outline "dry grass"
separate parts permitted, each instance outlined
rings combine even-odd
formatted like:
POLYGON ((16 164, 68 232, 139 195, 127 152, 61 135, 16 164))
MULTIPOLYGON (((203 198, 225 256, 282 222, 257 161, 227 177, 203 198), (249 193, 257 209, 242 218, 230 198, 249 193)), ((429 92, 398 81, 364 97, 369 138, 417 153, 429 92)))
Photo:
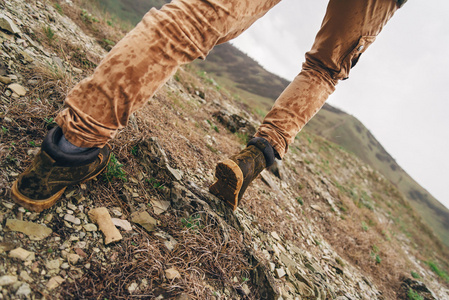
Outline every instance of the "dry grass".
POLYGON ((71 88, 75 85, 77 81, 70 72, 68 72, 56 64, 49 64, 45 65, 40 63, 21 73, 25 75, 28 82, 32 82, 31 91, 34 99, 42 101, 46 101, 45 106, 51 105, 59 108, 63 102, 71 88))
MULTIPOLYGON (((234 289, 238 292, 240 288, 241 277, 249 277, 247 260, 244 255, 244 246, 239 242, 240 234, 235 231, 231 232, 231 239, 226 243, 221 236, 216 222, 200 212, 196 214, 201 217, 201 228, 186 229, 180 221, 180 216, 170 215, 162 217, 161 222, 165 225, 161 228, 179 242, 173 251, 169 251, 158 237, 143 230, 139 230, 131 235, 127 235, 123 241, 115 247, 111 248, 107 255, 111 258, 106 266, 93 255, 90 257, 91 267, 87 274, 71 283, 65 285, 63 296, 73 298, 121 299, 136 298, 151 298, 162 294, 166 298, 172 298, 182 293, 186 293, 194 299, 210 299, 214 292, 221 293, 223 284, 234 289), (165 270, 175 268, 182 277, 170 280, 166 278, 165 270), (131 296, 128 292, 128 287, 134 282, 139 284, 139 289, 131 296), (239 278, 239 282, 233 282, 234 277, 239 278)), ((251 299, 257 299, 256 292, 251 299)))
MULTIPOLYGON (((61 290, 63 298, 104 298, 124 299, 131 298, 127 288, 134 282, 141 284, 144 278, 148 285, 143 284, 133 298, 146 298, 162 294, 169 298, 186 292, 194 299, 211 299, 214 292, 222 293, 225 286, 234 294, 242 294, 242 278, 248 278, 252 267, 248 260, 241 233, 232 229, 225 236, 215 220, 202 210, 201 206, 185 207, 182 211, 170 209, 166 215, 156 216, 161 222, 160 229, 174 237, 179 242, 173 251, 169 252, 158 237, 141 229, 126 235, 122 242, 112 247, 104 248, 98 253, 86 250, 88 256, 84 262, 92 264, 86 275, 76 269, 67 275, 74 280, 67 280, 61 290), (181 220, 189 215, 200 216, 200 228, 188 229, 181 220), (167 280, 164 271, 174 266, 181 274, 181 279, 167 280)), ((183 102, 182 107, 174 104, 174 95, 164 89, 142 110, 133 117, 130 126, 123 130, 112 144, 115 153, 120 162, 124 164, 127 178, 138 178, 139 173, 144 171, 137 158, 131 154, 131 149, 146 137, 157 136, 173 167, 177 167, 188 173, 194 173, 198 167, 212 170, 213 163, 218 160, 218 154, 211 151, 204 145, 204 135, 209 134, 219 138, 219 134, 206 125, 185 127, 185 116, 195 115, 189 122, 203 124, 215 111, 213 107, 202 108, 194 102, 183 102)), ((2 180, 1 193, 7 195, 11 179, 6 173, 12 171, 18 173, 30 163, 29 149, 36 149, 28 143, 33 140, 38 147, 49 125, 47 120, 54 117, 62 107, 65 95, 74 83, 75 79, 68 75, 62 75, 50 68, 22 69, 24 78, 36 81, 27 96, 2 106, 2 111, 14 122, 7 134, 1 136, 1 145, 15 145, 10 150, 2 149, 2 180), (8 156, 15 161, 3 159, 8 156)), ((86 190, 76 190, 81 194, 93 200, 96 205, 109 207, 120 206, 126 217, 151 199, 168 199, 170 182, 162 182, 166 189, 156 189, 144 181, 134 183, 117 180, 110 182, 103 181, 101 175, 96 181, 88 182, 86 190), (138 189, 141 197, 135 199, 127 196, 125 184, 138 189)), ((71 233, 64 225, 62 220, 55 219, 53 228, 55 233, 63 239, 69 238, 71 233)), ((237 144, 234 136, 230 135, 224 139, 220 147, 221 151, 234 151, 237 144)), ((247 282, 253 292, 249 299, 257 299, 257 289, 247 282)), ((193 75, 183 73, 187 80, 193 75)))

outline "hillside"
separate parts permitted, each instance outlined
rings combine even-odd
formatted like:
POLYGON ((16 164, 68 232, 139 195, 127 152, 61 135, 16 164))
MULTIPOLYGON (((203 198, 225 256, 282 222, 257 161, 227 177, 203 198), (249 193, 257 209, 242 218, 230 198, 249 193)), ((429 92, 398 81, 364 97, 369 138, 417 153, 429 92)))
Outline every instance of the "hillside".
MULTIPOLYGON (((405 172, 363 124, 354 117, 326 103, 322 110, 306 125, 305 129, 339 145, 352 152, 365 162, 380 172, 396 186, 406 198, 415 208, 443 242, 449 247, 449 209, 444 206, 405 172)), ((210 73, 219 84, 225 87, 234 94, 239 95, 241 101, 251 107, 254 112, 261 114, 269 109, 277 97, 288 84, 286 80, 266 71, 255 61, 231 45, 226 44, 215 47, 205 61, 195 61, 200 68, 210 73)))
POLYGON ((248 105, 265 109, 271 108, 273 102, 289 83, 288 81, 267 71, 255 61, 230 44, 227 43, 217 46, 212 50, 204 61, 200 60, 194 62, 202 70, 204 70, 213 75, 219 83, 224 85, 228 90, 233 91, 237 94, 245 98, 241 100, 246 102, 248 105), (246 94, 242 95, 243 90, 246 94))
POLYGON ((445 244, 449 247, 449 210, 444 206, 427 191, 423 188, 405 172, 382 146, 362 123, 352 116, 329 106, 319 113, 306 127, 316 134, 342 146, 346 149, 354 153, 365 162, 369 164, 379 171, 395 185, 404 195, 445 244))
POLYGON ((219 80, 194 65, 183 66, 145 106, 131 117, 128 126, 110 143, 114 156, 106 171, 95 180, 69 188, 55 206, 40 213, 33 213, 13 203, 9 194, 11 184, 33 159, 48 129, 54 126, 54 117, 64 106, 63 102, 68 90, 84 77, 90 75, 108 49, 125 33, 117 20, 99 10, 88 10, 82 1, 1 1, 0 125, 0 298, 5 299, 349 299, 447 299, 449 295, 449 253, 394 185, 380 173, 340 146, 306 130, 297 137, 285 159, 261 174, 249 188, 235 214, 206 190, 214 179, 214 164, 240 150, 261 120, 261 116, 241 101, 242 96, 220 84, 219 80), (112 217, 109 227, 100 222, 98 216, 100 211, 112 217), (109 234, 114 229, 120 236, 109 244, 109 234))

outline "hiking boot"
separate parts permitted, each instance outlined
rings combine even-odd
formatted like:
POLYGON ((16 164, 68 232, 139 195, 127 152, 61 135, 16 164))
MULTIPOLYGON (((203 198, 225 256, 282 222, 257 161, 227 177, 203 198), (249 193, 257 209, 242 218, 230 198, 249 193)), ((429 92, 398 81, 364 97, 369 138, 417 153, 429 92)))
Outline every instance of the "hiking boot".
POLYGON ((264 138, 254 138, 248 143, 247 147, 237 154, 224 161, 217 164, 215 176, 217 180, 214 184, 210 186, 209 191, 222 200, 235 211, 245 191, 249 185, 260 173, 265 168, 271 166, 274 162, 274 151, 271 145, 264 138))
POLYGON ((111 152, 108 146, 101 149, 97 148, 92 148, 78 154, 68 154, 61 151, 57 145, 59 140, 63 135, 61 128, 56 127, 49 131, 42 144, 41 150, 35 158, 31 165, 22 173, 14 183, 11 191, 12 199, 21 206, 35 212, 39 212, 50 207, 60 198, 67 187, 90 180, 102 172, 109 162, 111 152))

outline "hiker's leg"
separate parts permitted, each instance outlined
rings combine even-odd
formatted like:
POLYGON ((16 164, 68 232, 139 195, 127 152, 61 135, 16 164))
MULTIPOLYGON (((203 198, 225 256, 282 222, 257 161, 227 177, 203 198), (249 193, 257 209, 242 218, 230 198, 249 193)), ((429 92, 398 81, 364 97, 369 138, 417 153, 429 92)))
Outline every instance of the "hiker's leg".
POLYGON ((361 55, 375 39, 387 22, 398 8, 397 2, 393 0, 330 0, 321 28, 317 35, 311 50, 306 55, 306 60, 300 73, 284 91, 276 101, 273 107, 265 118, 255 136, 265 138, 274 148, 281 158, 286 152, 289 144, 293 142, 296 135, 309 120, 317 113, 329 96, 333 92, 338 81, 347 78, 351 67, 355 65, 361 55))
POLYGON ((127 124, 130 114, 147 102, 153 95, 174 73, 180 65, 188 63, 197 58, 205 58, 214 45, 237 36, 281 0, 265 0, 261 1, 243 0, 222 1, 218 0, 176 0, 159 10, 151 9, 137 26, 111 50, 98 66, 93 75, 83 80, 71 90, 66 99, 67 108, 57 116, 56 121, 63 130, 65 138, 78 147, 103 147, 116 133, 118 129, 122 128, 127 124))
POLYGON ((282 158, 291 142, 299 131, 313 116, 321 107, 329 96, 334 90, 338 80, 347 78, 350 69, 357 61, 360 56, 373 41, 384 25, 391 17, 397 8, 396 0, 330 0, 324 20, 311 51, 306 54, 306 60, 300 73, 279 97, 271 110, 267 115, 255 136, 241 152, 224 161, 217 164, 215 176, 217 181, 208 189, 228 204, 231 208, 236 209, 246 189, 254 178, 266 167, 273 163, 275 155, 282 158))
POLYGON ((39 212, 51 206, 60 198, 66 187, 91 179, 100 173, 107 165, 110 157, 110 150, 105 144, 113 137, 118 129, 125 126, 131 113, 142 106, 154 93, 163 84, 169 79, 179 66, 200 57, 204 58, 215 44, 222 42, 238 35, 280 0, 266 0, 262 1, 242 0, 223 1, 217 0, 176 0, 159 10, 154 9, 147 13, 143 19, 105 58, 96 69, 93 75, 79 83, 68 95, 66 102, 69 108, 60 113, 56 120, 59 126, 49 131, 38 154, 29 168, 22 173, 14 183, 10 193, 14 201, 31 210, 39 212))

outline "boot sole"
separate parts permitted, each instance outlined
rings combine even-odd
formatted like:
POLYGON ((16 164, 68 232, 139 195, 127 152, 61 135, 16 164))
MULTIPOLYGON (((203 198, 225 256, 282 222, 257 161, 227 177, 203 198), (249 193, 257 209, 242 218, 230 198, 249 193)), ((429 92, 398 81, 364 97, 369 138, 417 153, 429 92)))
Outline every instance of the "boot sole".
POLYGON ((224 201, 227 205, 235 211, 238 205, 238 201, 239 193, 243 184, 243 174, 241 170, 237 164, 229 159, 224 161, 217 164, 216 169, 215 177, 217 178, 216 182, 209 187, 209 191, 220 199, 224 201))
POLYGON ((31 211, 39 213, 48 208, 54 205, 61 197, 68 186, 70 186, 86 182, 94 178, 100 174, 107 166, 110 160, 111 155, 109 154, 107 160, 103 167, 93 174, 87 178, 75 183, 71 184, 57 192, 49 198, 40 200, 32 199, 24 195, 19 191, 18 186, 18 180, 15 181, 11 189, 11 196, 14 202, 31 211))

